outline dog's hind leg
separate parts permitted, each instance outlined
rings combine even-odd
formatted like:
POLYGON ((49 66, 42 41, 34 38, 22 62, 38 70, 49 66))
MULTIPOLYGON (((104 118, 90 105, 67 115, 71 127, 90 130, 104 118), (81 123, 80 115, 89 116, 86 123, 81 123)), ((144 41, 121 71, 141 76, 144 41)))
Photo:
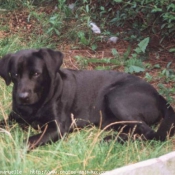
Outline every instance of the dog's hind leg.
MULTIPOLYGON (((155 136, 155 132, 150 126, 157 123, 160 119, 162 114, 158 107, 156 103, 156 100, 151 95, 137 92, 129 93, 130 94, 122 93, 117 93, 114 91, 106 95, 105 100, 106 100, 107 108, 116 120, 117 121, 122 122, 121 126, 127 125, 126 126, 123 130, 124 133, 128 133, 130 132, 137 133, 144 136, 143 138, 147 139, 149 140, 154 138, 155 136)), ((118 126, 115 127, 118 128, 118 126)))

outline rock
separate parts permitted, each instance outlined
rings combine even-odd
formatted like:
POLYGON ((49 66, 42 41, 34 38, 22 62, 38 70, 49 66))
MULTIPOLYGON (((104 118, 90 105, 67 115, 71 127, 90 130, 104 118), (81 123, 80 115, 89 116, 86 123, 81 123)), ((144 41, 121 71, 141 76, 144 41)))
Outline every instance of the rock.
POLYGON ((92 22, 90 22, 90 26, 92 30, 95 34, 100 34, 101 32, 100 28, 94 23, 92 22))
POLYGON ((115 36, 111 37, 110 37, 107 42, 110 43, 116 44, 119 38, 117 37, 113 37, 115 36))

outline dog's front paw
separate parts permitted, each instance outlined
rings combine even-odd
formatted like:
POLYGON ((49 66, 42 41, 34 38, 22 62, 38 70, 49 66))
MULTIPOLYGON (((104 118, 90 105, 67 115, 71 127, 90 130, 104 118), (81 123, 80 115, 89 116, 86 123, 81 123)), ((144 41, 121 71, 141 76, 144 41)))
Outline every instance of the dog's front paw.
POLYGON ((152 140, 156 138, 156 132, 152 130, 144 134, 144 136, 146 139, 147 140, 152 140))
POLYGON ((23 142, 26 144, 28 151, 28 152, 41 145, 42 145, 41 139, 39 134, 37 135, 35 135, 30 137, 26 140, 23 142))

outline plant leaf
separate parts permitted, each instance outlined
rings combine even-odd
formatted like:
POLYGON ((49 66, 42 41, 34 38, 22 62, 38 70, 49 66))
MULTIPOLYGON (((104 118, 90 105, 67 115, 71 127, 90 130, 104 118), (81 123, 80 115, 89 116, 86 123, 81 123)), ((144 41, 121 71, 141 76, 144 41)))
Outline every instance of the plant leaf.
POLYGON ((175 48, 171 48, 170 50, 169 48, 169 52, 175 52, 175 48))
POLYGON ((121 0, 114 0, 114 2, 121 3, 123 1, 121 0))
POLYGON ((144 39, 138 44, 138 45, 142 52, 145 53, 145 51, 148 45, 150 38, 148 37, 144 39))
POLYGON ((126 72, 130 73, 134 73, 135 71, 135 73, 144 72, 146 70, 144 68, 137 66, 132 65, 130 66, 126 69, 126 72))

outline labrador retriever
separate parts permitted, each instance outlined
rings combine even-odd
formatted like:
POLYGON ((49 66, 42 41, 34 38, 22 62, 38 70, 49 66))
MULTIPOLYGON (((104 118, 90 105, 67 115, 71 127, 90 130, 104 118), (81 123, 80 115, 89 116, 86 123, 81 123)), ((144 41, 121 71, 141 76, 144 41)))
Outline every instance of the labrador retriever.
MULTIPOLYGON (((113 71, 79 70, 64 69, 60 68, 63 61, 63 53, 45 48, 37 50, 32 49, 19 51, 16 53, 8 54, 0 60, 0 75, 5 81, 8 86, 13 81, 12 106, 12 112, 10 113, 8 121, 14 120, 23 126, 30 125, 35 129, 40 128, 41 132, 29 138, 28 143, 30 149, 50 142, 54 142, 73 129, 72 123, 76 123, 76 127, 81 128, 92 123, 96 126, 100 126, 102 129, 107 127, 116 130, 125 125, 123 132, 127 132, 135 127, 134 131, 148 140, 152 139, 164 141, 168 135, 170 136, 174 134, 175 114, 172 107, 167 102, 151 85, 138 77, 125 73, 113 71), (157 132, 150 127, 161 120, 163 119, 157 132)), ((1 125, 7 122, 2 120, 1 125)))

